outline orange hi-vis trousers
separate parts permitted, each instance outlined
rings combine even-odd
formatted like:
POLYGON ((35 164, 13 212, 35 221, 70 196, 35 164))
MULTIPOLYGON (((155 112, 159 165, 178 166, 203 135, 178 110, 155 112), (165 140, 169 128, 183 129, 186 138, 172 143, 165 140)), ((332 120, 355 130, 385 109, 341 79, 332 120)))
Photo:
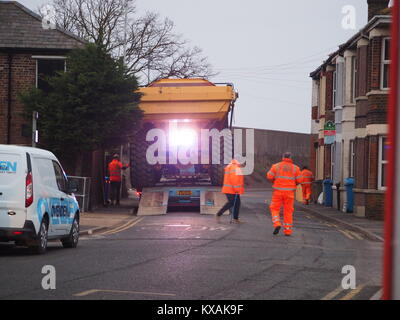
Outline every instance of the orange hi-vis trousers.
POLYGON ((302 184, 301 187, 302 187, 302 191, 303 201, 309 200, 308 201, 311 199, 311 184, 302 184))
POLYGON ((270 206, 272 221, 274 228, 279 227, 277 226, 282 226, 280 216, 280 210, 283 205, 283 217, 284 215, 283 224, 284 234, 292 234, 293 225, 293 221, 294 203, 295 195, 294 191, 283 191, 273 190, 272 200, 270 206))

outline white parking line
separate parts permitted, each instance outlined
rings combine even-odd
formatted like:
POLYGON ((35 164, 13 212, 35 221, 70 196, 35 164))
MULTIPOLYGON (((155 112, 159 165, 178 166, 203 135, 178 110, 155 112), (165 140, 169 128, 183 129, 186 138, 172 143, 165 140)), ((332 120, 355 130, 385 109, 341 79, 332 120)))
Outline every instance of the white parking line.
POLYGON ((140 291, 136 291, 116 290, 112 290, 104 289, 106 290, 100 289, 93 289, 89 290, 74 294, 74 296, 79 297, 87 296, 93 294, 101 292, 108 293, 112 293, 131 294, 148 295, 159 296, 176 296, 176 294, 168 293, 145 292, 140 291))

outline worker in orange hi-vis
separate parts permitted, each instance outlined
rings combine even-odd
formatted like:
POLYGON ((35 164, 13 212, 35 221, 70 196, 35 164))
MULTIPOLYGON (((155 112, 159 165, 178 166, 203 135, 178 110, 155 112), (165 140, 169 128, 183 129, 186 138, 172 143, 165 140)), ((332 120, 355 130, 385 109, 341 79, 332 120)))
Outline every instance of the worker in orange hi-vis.
POLYGON ((121 174, 121 170, 124 170, 130 166, 128 165, 123 165, 119 160, 119 156, 118 154, 114 154, 113 159, 108 165, 108 169, 110 177, 111 193, 111 205, 115 205, 114 200, 116 200, 116 205, 119 206, 120 204, 120 193, 122 178, 121 174))
POLYGON ((267 177, 273 184, 273 193, 270 208, 272 217, 272 221, 274 229, 273 234, 277 235, 282 227, 280 219, 280 210, 283 205, 284 218, 283 221, 284 232, 285 236, 291 236, 293 229, 293 217, 296 186, 302 182, 301 173, 299 167, 293 164, 292 156, 290 152, 285 152, 282 161, 273 165, 269 172, 267 173, 267 177))
POLYGON ((224 172, 224 180, 222 189, 222 193, 226 194, 227 202, 217 213, 216 215, 218 223, 220 217, 224 212, 228 210, 232 210, 233 222, 236 223, 240 223, 239 217, 240 203, 240 195, 244 193, 244 177, 240 168, 240 164, 237 160, 234 159, 225 167, 224 172))
POLYGON ((313 173, 307 168, 309 167, 304 166, 301 172, 302 180, 301 185, 302 189, 303 203, 307 205, 310 203, 311 193, 311 186, 314 179, 313 173))

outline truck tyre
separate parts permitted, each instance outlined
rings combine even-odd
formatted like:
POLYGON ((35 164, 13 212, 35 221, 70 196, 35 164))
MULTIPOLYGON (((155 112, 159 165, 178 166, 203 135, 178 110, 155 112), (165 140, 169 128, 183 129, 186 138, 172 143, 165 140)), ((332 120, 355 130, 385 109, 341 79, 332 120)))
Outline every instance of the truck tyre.
POLYGON ((156 175, 154 167, 148 164, 146 158, 146 152, 148 147, 151 143, 146 141, 146 135, 148 131, 152 128, 148 126, 137 133, 131 143, 130 156, 130 161, 131 183, 134 188, 140 190, 145 187, 153 187, 157 181, 156 180, 156 175))

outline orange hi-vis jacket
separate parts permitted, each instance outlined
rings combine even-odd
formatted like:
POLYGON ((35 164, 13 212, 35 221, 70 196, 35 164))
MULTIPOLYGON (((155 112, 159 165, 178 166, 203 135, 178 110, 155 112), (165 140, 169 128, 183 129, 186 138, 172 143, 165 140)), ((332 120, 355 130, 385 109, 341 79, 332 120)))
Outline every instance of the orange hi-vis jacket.
POLYGON ((239 164, 240 163, 236 160, 232 160, 230 164, 225 167, 224 180, 222 191, 222 193, 229 194, 243 194, 244 192, 244 175, 243 177, 239 164))
POLYGON ((121 171, 123 167, 123 164, 119 161, 115 159, 114 159, 109 163, 108 167, 110 175, 110 181, 115 182, 121 182, 122 178, 121 177, 121 171))
POLYGON ((283 158, 281 163, 274 164, 270 170, 267 174, 268 179, 273 182, 273 189, 280 191, 295 191, 298 183, 299 185, 302 181, 301 174, 300 170, 298 166, 294 165, 292 160, 288 158, 283 158))
POLYGON ((312 184, 314 178, 313 174, 310 170, 306 169, 305 169, 301 172, 302 180, 301 184, 304 185, 308 184, 312 184))

